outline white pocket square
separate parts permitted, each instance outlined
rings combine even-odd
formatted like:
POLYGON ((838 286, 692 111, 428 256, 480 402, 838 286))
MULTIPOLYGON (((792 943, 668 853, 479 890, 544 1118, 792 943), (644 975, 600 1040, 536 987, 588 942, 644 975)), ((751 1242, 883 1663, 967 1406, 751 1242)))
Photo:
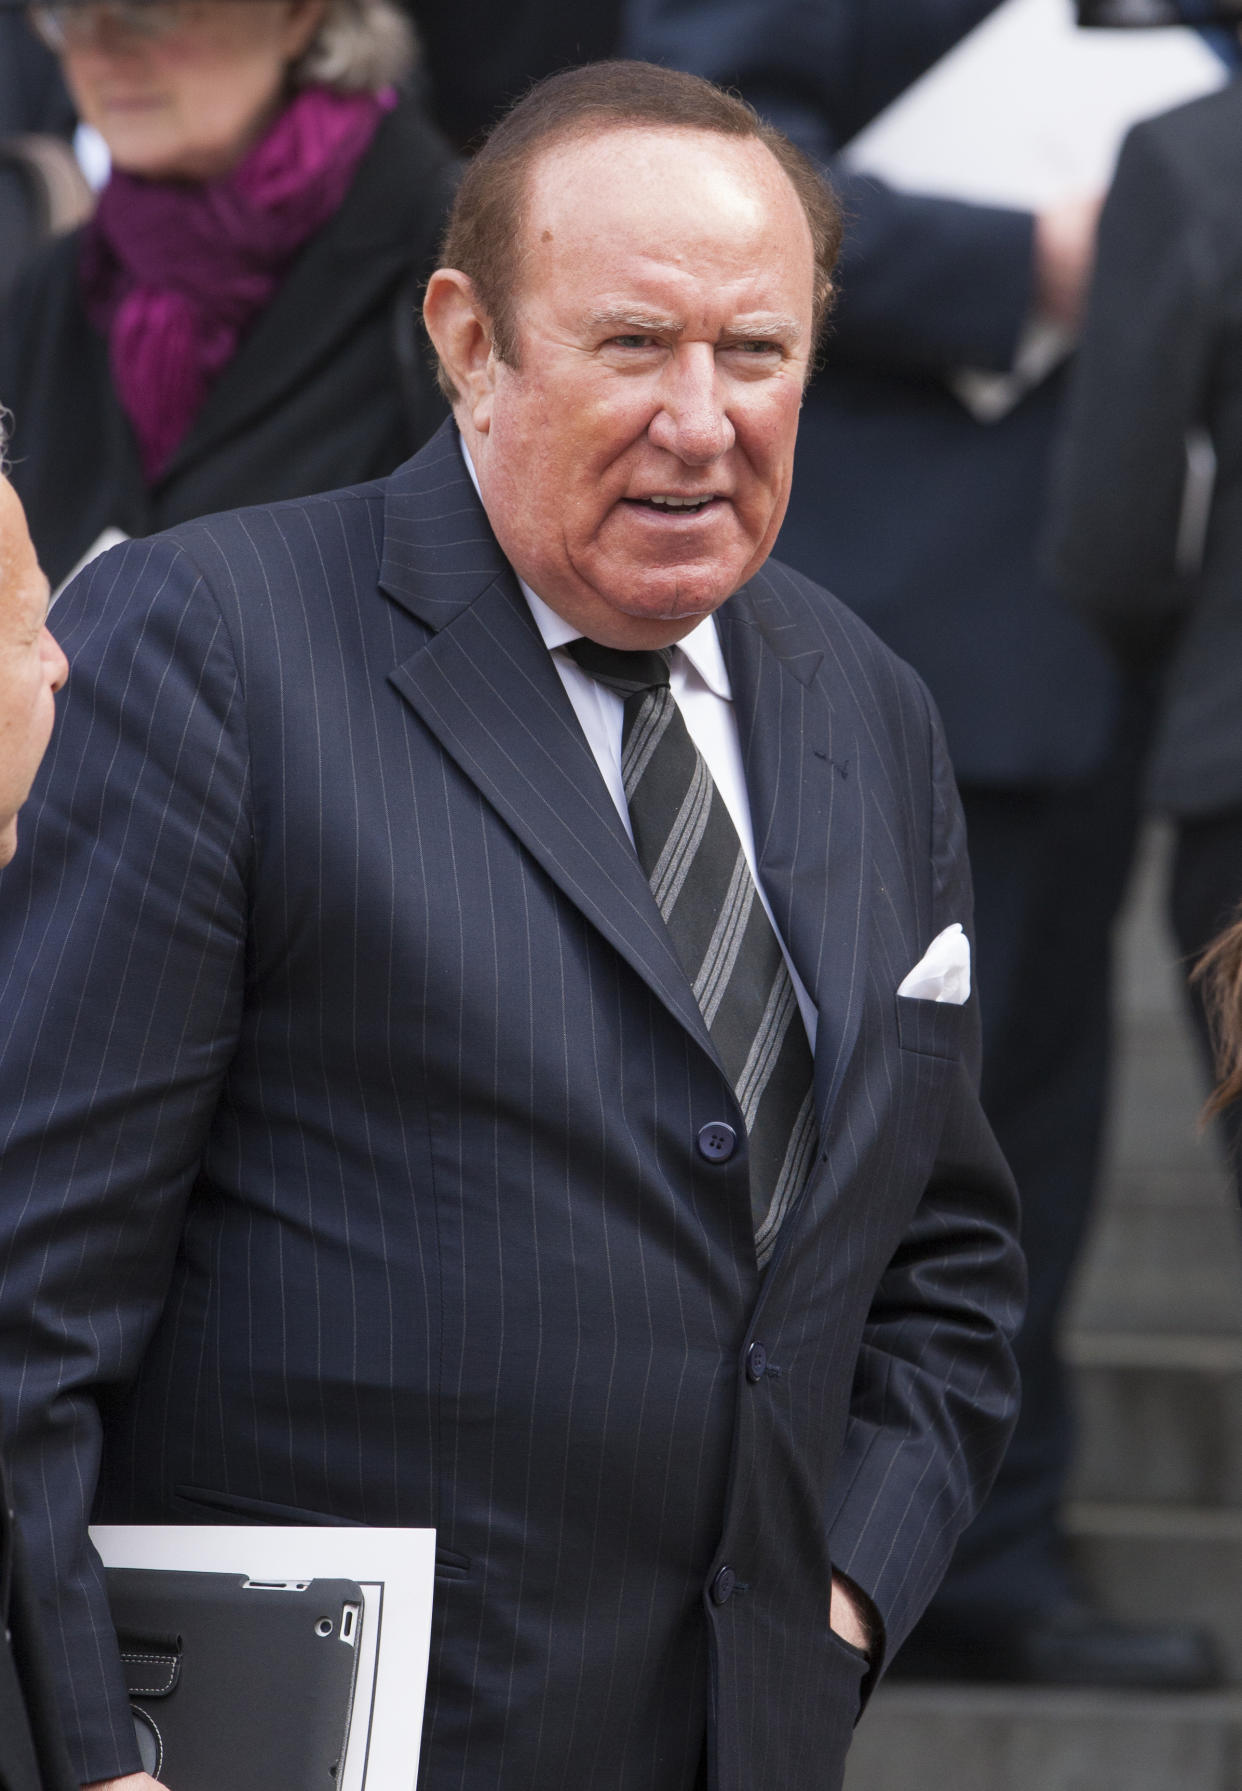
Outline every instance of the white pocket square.
POLYGON ((954 923, 936 937, 923 957, 908 974, 898 988, 898 996, 961 1005, 966 1002, 970 994, 970 976, 971 960, 970 943, 960 923, 954 923))

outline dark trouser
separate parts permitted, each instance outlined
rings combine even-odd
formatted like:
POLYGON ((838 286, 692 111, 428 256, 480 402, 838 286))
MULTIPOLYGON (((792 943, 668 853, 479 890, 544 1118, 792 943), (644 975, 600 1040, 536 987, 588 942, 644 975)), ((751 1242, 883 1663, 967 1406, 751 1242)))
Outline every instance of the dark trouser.
POLYGON ((1072 1413, 1056 1339, 1062 1308, 1086 1226, 1099 1164, 1109 1069, 1112 931, 1127 880, 1138 822, 1137 799, 1147 727, 1147 702, 1136 695, 1108 763, 1092 779, 1061 789, 1022 791, 963 788, 976 900, 977 968, 984 1038, 983 1104, 1020 1187, 1030 1286, 1028 1313, 1017 1347, 1024 1399, 1014 1438, 990 1499, 963 1538, 935 1607, 943 1617, 1014 1613, 1051 1604, 1072 1590, 1062 1555, 1059 1515, 1073 1444, 1072 1413))
MULTIPOLYGON (((1242 902, 1242 808, 1205 817, 1179 822, 1170 889, 1170 918, 1188 973, 1206 946, 1235 917, 1242 902)), ((1221 1122, 1240 1200, 1242 1193, 1242 1113, 1237 1105, 1227 1111, 1221 1122)), ((1189 1007, 1209 1080, 1214 1080, 1211 1044, 1207 1021, 1197 987, 1188 984, 1189 1007)))

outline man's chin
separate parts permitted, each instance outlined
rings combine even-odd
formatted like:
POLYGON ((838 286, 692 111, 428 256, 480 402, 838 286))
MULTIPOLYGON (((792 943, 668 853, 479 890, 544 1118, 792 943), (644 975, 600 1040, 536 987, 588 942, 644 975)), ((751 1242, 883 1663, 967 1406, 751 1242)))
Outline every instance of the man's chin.
POLYGON ((690 632, 720 607, 730 592, 676 592, 654 596, 650 602, 635 603, 632 599, 624 604, 610 603, 607 615, 600 615, 601 627, 594 632, 602 644, 648 649, 673 644, 690 632), (604 627, 614 637, 610 640, 605 638, 604 627))
POLYGON ((675 643, 716 610, 748 576, 752 566, 733 556, 723 566, 718 558, 675 566, 653 564, 636 557, 621 559, 610 555, 606 564, 581 563, 574 568, 575 576, 557 588, 551 580, 528 580, 546 603, 587 635, 605 645, 621 648, 647 649, 675 643))
POLYGON ((690 563, 682 566, 635 568, 631 578, 611 580, 611 589, 603 593, 618 610, 639 620, 696 623, 719 608, 744 580, 744 569, 739 565, 690 563))

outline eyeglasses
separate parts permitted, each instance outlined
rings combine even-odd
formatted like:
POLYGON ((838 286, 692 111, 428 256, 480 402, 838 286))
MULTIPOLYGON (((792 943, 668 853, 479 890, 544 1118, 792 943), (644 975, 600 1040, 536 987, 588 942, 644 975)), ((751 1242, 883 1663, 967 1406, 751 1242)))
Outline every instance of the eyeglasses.
POLYGON ((211 0, 76 0, 69 3, 31 6, 30 17, 35 30, 44 43, 55 53, 94 42, 105 23, 118 35, 157 40, 198 22, 210 9, 211 0))

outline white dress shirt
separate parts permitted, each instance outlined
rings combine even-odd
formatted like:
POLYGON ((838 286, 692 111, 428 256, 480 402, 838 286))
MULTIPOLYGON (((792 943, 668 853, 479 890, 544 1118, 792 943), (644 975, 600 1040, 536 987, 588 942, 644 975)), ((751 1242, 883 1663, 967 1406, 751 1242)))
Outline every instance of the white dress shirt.
MULTIPOLYGON (((730 683, 713 617, 707 615, 672 651, 669 686, 691 736, 732 819, 755 884, 787 963, 812 1050, 815 1044, 817 1011, 789 956, 757 872, 752 825, 730 683)), ((567 643, 580 637, 582 631, 564 619, 519 577, 518 581, 598 765, 603 780, 629 836, 633 839, 621 770, 624 698, 585 672, 564 649, 567 643)), ((477 492, 478 482, 466 443, 461 439, 463 457, 477 492)))

